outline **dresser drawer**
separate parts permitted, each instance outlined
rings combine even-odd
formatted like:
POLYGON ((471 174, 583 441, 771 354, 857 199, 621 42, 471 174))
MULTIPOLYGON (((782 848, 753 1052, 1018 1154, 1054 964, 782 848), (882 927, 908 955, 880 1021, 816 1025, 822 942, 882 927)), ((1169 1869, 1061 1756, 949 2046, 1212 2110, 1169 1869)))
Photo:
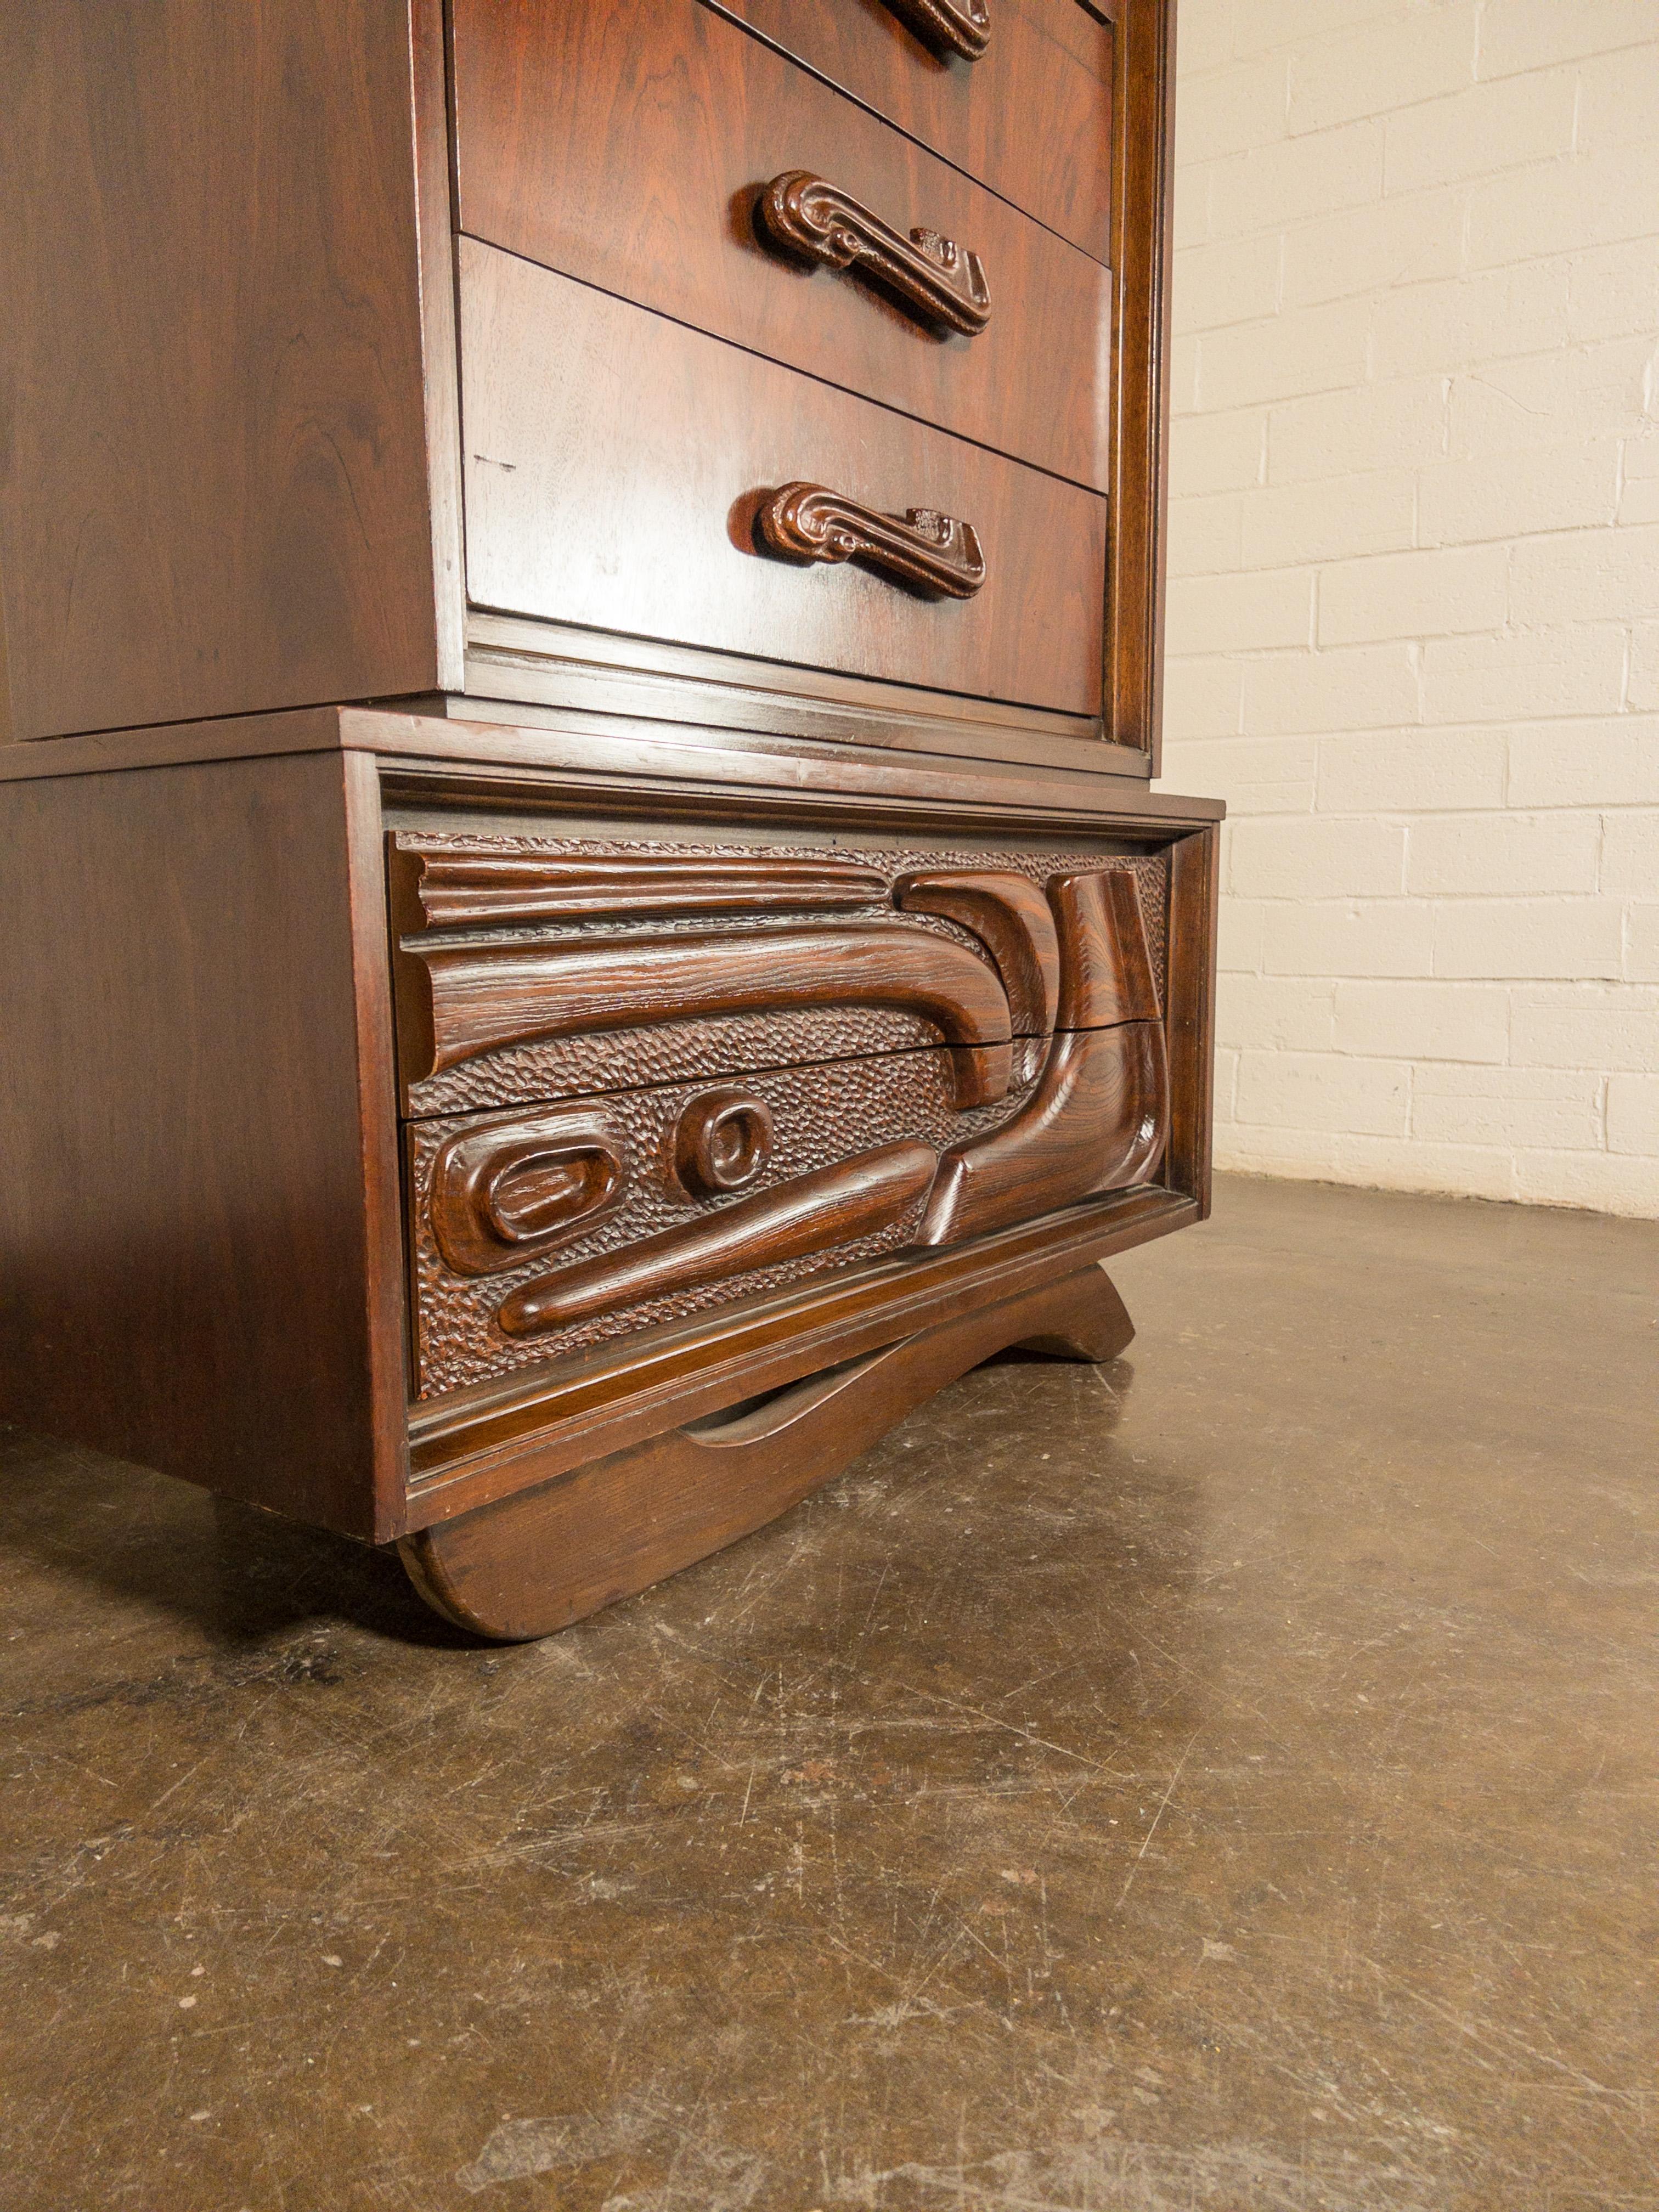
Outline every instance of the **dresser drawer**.
POLYGON ((532 10, 507 0, 456 0, 453 46, 459 222, 463 231, 1097 489, 1107 484, 1110 279, 1104 268, 696 0, 546 0, 532 10), (912 242, 917 228, 956 243, 954 263, 912 242), (777 215, 757 214, 775 179, 777 215))
POLYGON ((899 1249, 955 1243, 1154 1176, 1170 1128, 1164 1024, 1170 875, 1164 854, 715 847, 397 833, 389 847, 414 1301, 422 1394, 448 1390, 899 1249))
POLYGON ((977 60, 951 53, 939 34, 920 35, 925 9, 911 0, 832 0, 832 4, 806 4, 806 0, 716 0, 723 13, 740 20, 1087 252, 1108 261, 1111 214, 1113 33, 1078 0, 966 0, 988 18, 991 35, 977 60))
POLYGON ((1009 702, 1097 714, 1102 699, 1106 501, 1102 498, 472 240, 460 241, 463 416, 469 597, 480 607, 1009 702), (797 513, 776 522, 775 543, 799 549, 811 526, 827 538, 799 559, 768 550, 763 512, 785 486, 822 486, 867 510, 848 536, 797 513), (939 595, 936 574, 951 585, 981 555, 983 581, 967 597, 939 595), (868 516, 900 517, 871 551, 851 562, 837 556, 845 544, 884 535, 868 516), (969 535, 943 531, 944 517, 969 526, 969 535), (921 587, 904 580, 920 552, 921 587))

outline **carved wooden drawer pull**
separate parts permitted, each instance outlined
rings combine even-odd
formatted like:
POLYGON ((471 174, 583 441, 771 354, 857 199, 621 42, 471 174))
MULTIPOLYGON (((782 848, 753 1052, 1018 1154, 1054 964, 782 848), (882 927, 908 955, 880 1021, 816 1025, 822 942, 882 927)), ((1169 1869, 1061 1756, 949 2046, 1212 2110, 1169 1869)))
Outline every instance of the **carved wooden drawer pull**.
POLYGON ((976 594, 986 580, 986 562, 973 526, 930 509, 911 508, 902 517, 879 512, 823 486, 798 481, 783 487, 766 499, 757 518, 757 533, 774 552, 799 561, 833 562, 858 559, 925 592, 965 599, 976 594))
POLYGON ((761 195, 757 212, 764 236, 787 251, 840 270, 854 267, 895 294, 920 319, 971 337, 986 328, 992 307, 983 266, 979 255, 925 228, 914 228, 907 239, 846 191, 807 171, 793 171, 775 177, 761 195))
POLYGON ((991 31, 988 0, 886 0, 890 11, 901 17, 930 46, 974 61, 985 53, 991 31))

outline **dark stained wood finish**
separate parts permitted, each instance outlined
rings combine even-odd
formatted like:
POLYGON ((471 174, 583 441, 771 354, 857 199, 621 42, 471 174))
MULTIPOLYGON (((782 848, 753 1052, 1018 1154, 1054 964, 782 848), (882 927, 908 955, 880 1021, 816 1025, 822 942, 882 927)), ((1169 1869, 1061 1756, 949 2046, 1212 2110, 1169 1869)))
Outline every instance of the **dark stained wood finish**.
POLYGON ((9 638, 11 735, 21 738, 429 689, 459 675, 459 613, 453 574, 441 639, 434 543, 453 538, 453 501, 435 520, 428 483, 428 371, 436 425, 453 361, 423 330, 423 307, 441 317, 444 287, 421 283, 408 0, 240 0, 234 23, 194 0, 33 0, 0 11, 0 69, 8 118, 0 137, 0 219, 8 282, 0 325, 0 623, 9 638))
MULTIPOLYGON (((525 1365, 524 1341, 561 1358, 640 1329, 680 1323, 720 1304, 786 1287, 812 1255, 841 1267, 976 1236, 1152 1178, 1170 1131, 1167 1057, 1139 884, 1149 886, 1162 970, 1167 871, 1162 857, 1083 869, 1062 854, 1019 854, 1017 867, 917 871, 902 852, 889 860, 892 900, 914 913, 943 916, 977 939, 988 958, 921 924, 882 924, 875 904, 836 933, 799 929, 788 912, 801 854, 775 852, 777 922, 729 930, 627 931, 595 907, 539 941, 521 936, 509 911, 494 938, 433 932, 422 893, 503 870, 595 876, 604 856, 515 839, 426 842, 393 837, 394 914, 416 916, 404 958, 434 965, 434 999, 454 988, 480 1033, 477 1055, 411 1082, 408 1186, 420 1391, 427 1398, 525 1365), (952 1030, 950 1009, 916 997, 896 1034, 854 1007, 889 988, 860 973, 860 940, 890 946, 895 976, 922 974, 936 952, 946 952, 988 1000, 975 1018, 985 1033, 1026 1025, 1015 1093, 966 1088, 948 1050, 915 1048, 952 1030), (537 972, 509 990, 514 1048, 501 1050, 491 1030, 503 991, 489 981, 495 964, 537 972), (666 944, 707 1002, 652 974, 666 944), (799 1007, 819 994, 844 1009, 803 1030, 799 1007), (742 1008, 740 1022, 684 1018, 742 1008), (445 981, 442 961, 453 954, 465 969, 445 981)), ((716 866, 764 880, 767 856, 663 850, 652 860, 635 851, 612 884, 623 913, 647 866, 661 879, 678 868, 712 901, 728 895, 716 866)), ((884 875, 850 854, 842 865, 885 894, 884 875)))
POLYGON ((906 238, 845 188, 807 171, 797 170, 775 176, 759 196, 756 210, 757 234, 787 254, 837 271, 851 270, 889 292, 914 319, 929 328, 970 337, 982 334, 990 322, 991 301, 981 255, 926 226, 915 226, 906 238))
MULTIPOLYGON (((469 234, 1094 489, 1108 489, 1110 276, 1093 260, 696 0, 455 0, 454 42, 459 222, 469 234), (922 261, 904 235, 922 226, 981 258, 992 299, 988 326, 975 337, 941 335, 891 298, 892 266, 885 286, 803 267, 794 252, 769 250, 755 217, 767 186, 796 171, 812 171, 901 234, 884 258, 922 261)), ((799 221, 775 223, 799 240, 811 234, 799 221)))
POLYGON ((1099 498, 465 239, 459 247, 469 586, 475 602, 490 607, 1082 713, 1099 707, 1106 502, 1099 498), (971 602, 933 602, 856 568, 799 568, 753 549, 754 513, 776 488, 804 477, 827 483, 884 512, 925 507, 970 521, 984 545, 989 579, 971 602))
POLYGON ((1092 1200, 1045 1219, 953 1248, 896 1257, 874 1267, 833 1272, 799 1291, 744 1301, 688 1328, 648 1332, 574 1363, 559 1362, 486 1382, 411 1410, 408 1528, 432 1525, 691 1419, 696 1420, 946 1320, 957 1319, 1196 1221, 1194 1202, 1160 1188, 1142 1188, 1092 1200))
POLYGON ((1170 1060, 1171 1133, 1164 1177, 1170 1188, 1193 1198, 1203 1219, 1211 1212, 1219 847, 1218 827, 1179 837, 1172 848, 1170 864, 1170 984, 1167 1023, 1170 1060))
POLYGON ((1121 0, 1115 36, 1120 127, 1115 155, 1114 251, 1117 298, 1114 325, 1114 473, 1109 560, 1105 734, 1115 743, 1143 749, 1158 775, 1161 742, 1169 393, 1173 192, 1176 0, 1121 0))
POLYGON ((804 4, 804 0, 716 0, 720 7, 1081 248, 1103 262, 1110 259, 1113 33, 1072 0, 992 0, 993 33, 982 58, 974 62, 945 57, 880 0, 836 0, 833 5, 804 4))
POLYGON ((702 848, 672 833, 648 842, 606 839, 599 823, 570 838, 544 834, 557 825, 505 824, 486 834, 453 831, 441 807, 424 823, 393 832, 389 870, 402 1028, 404 1109, 414 1117, 448 1115, 687 1079, 726 1080, 754 1071, 843 1063, 945 1045, 957 1110, 1001 1099, 1016 1064, 1029 1081, 1051 1028, 1156 1018, 1168 920, 1168 866, 1160 844, 1121 852, 1011 846, 987 869, 961 851, 848 844, 832 863, 799 842, 702 848), (461 931, 449 925, 468 877, 517 871, 517 901, 540 900, 537 883, 581 885, 580 907, 528 930, 516 909, 470 916, 461 931), (803 861, 860 896, 830 927, 800 920, 800 901, 818 887, 803 861), (746 883, 750 906, 739 929, 726 920, 736 884, 746 883), (1056 917, 1064 901, 1067 937, 1082 949, 1062 967, 1056 917), (672 909, 676 927, 663 932, 637 909, 672 909), (939 915, 967 933, 966 943, 921 917, 939 915))
POLYGON ((404 1395, 397 1244, 398 1212, 383 915, 366 943, 353 913, 350 769, 338 755, 0 785, 0 987, 7 1044, 0 1060, 0 1203, 6 1294, 0 1301, 0 1411, 5 1417, 352 1534, 385 1535, 400 1518, 404 1395))
POLYGON ((1146 789, 1158 737, 1173 0, 248 0, 227 29, 211 10, 44 0, 0 26, 10 128, 0 155, 0 231, 13 245, 0 373, 0 734, 52 738, 1 757, 0 1413, 375 1541, 409 1535, 411 1573, 441 1609, 498 1635, 540 1632, 742 1534, 831 1472, 916 1398, 1001 1343, 1099 1358, 1128 1340, 1128 1319, 1093 1262, 1200 1218, 1208 1205, 1218 808, 1146 789), (454 33, 459 143, 450 146, 446 13, 454 33))
POLYGON ((1169 1112, 1164 1030, 1155 1023, 1134 1023, 1108 1030, 1057 1033, 1031 1100, 1019 1115, 993 1133, 956 1148, 943 1158, 919 1243, 948 1244, 1045 1214, 1096 1194, 1151 1181, 1168 1141, 1169 1112))
POLYGON ((1124 871, 1108 875, 1092 871, 1051 878, 1048 887, 1064 956, 1056 1024, 1062 1030, 1099 1028, 1132 1021, 1154 1022, 1162 1018, 1154 964, 1148 945, 1143 906, 1136 878, 1124 871))
POLYGON ((471 851, 414 847, 393 837, 391 857, 393 929, 404 936, 435 929, 508 924, 569 923, 596 917, 615 921, 659 921, 691 915, 771 915, 853 909, 884 898, 885 885, 878 872, 834 857, 752 856, 562 854, 474 847, 471 851))
POLYGON ((934 1181, 937 1156, 926 1146, 902 1142, 876 1149, 763 1192, 735 1200, 703 1217, 617 1252, 559 1267, 509 1294, 496 1314, 497 1326, 508 1336, 524 1338, 561 1329, 598 1313, 623 1309, 643 1300, 702 1289, 759 1269, 823 1254, 891 1226, 909 1212, 934 1181))
POLYGON ((909 24, 932 49, 941 55, 975 61, 982 58, 990 36, 991 19, 988 0, 885 0, 890 10, 909 24))
POLYGON ((958 1097, 964 1106, 990 1103, 1006 1094, 1009 1079, 1009 1006, 994 972, 972 952, 945 936, 896 922, 610 936, 549 943, 505 937, 491 943, 415 941, 398 961, 397 988, 401 1069, 405 1091, 474 1059, 519 1044, 763 1012, 859 1006, 891 1007, 934 1025, 951 1045, 958 1097))
POLYGON ((945 1323, 799 1382, 757 1405, 657 1437, 512 1498, 404 1539, 400 1551, 414 1585, 441 1614, 472 1632, 508 1642, 546 1635, 626 1596, 760 1528, 843 1469, 911 1409, 995 1351, 1020 1342, 1054 1356, 1102 1361, 1118 1356, 1133 1333, 1115 1288, 1098 1267, 1089 1267, 1017 1297, 945 1323))
POLYGON ((760 506, 753 524, 756 544, 787 559, 830 564, 854 561, 928 598, 971 599, 984 587, 987 568, 978 533, 971 524, 929 510, 911 509, 901 516, 882 514, 828 487, 799 481, 783 487, 760 506))
POLYGON ((0 747, 0 783, 213 761, 265 758, 295 751, 359 750, 377 757, 400 792, 471 789, 480 798, 625 817, 675 811, 682 821, 706 824, 781 818, 837 834, 860 822, 974 836, 991 829, 1038 835, 1098 830, 1103 821, 1173 830, 1221 818, 1221 801, 1151 791, 1143 778, 1100 778, 995 763, 923 759, 849 745, 813 745, 738 730, 665 729, 660 723, 532 708, 501 708, 501 720, 479 720, 440 700, 427 712, 370 708, 334 708, 62 738, 46 747, 0 747))
POLYGON ((1146 753, 1103 742, 1102 717, 1055 713, 821 672, 803 672, 760 659, 636 639, 619 639, 553 623, 520 619, 472 610, 468 617, 467 684, 475 702, 446 702, 451 711, 478 713, 483 700, 514 702, 511 719, 535 720, 544 708, 607 713, 853 746, 878 743, 884 749, 968 760, 1017 763, 1038 775, 1051 770, 1146 777, 1151 769, 1146 753))

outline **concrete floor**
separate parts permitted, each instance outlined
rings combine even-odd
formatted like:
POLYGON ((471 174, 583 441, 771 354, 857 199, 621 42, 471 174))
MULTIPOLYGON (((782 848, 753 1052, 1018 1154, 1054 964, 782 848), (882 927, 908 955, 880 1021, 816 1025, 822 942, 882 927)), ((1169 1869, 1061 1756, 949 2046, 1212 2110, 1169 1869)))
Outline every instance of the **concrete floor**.
POLYGON ((479 1650, 428 1620, 392 1565, 88 1455, 1 1432, 0 2203, 9 2212, 1584 2212, 1659 2207, 1659 1225, 1243 1180, 1224 1182, 1213 1225, 1131 1257, 1115 1271, 1142 1330, 1129 1359, 1105 1370, 1005 1360, 959 1383, 836 1485, 756 1540, 544 1646, 479 1650))

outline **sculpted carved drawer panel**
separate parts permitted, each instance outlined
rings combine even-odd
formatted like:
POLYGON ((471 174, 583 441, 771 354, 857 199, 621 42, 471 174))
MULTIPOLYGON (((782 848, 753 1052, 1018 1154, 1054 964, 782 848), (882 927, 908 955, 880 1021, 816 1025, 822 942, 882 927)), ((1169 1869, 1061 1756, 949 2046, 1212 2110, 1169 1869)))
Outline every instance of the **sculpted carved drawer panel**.
POLYGON ((398 835, 392 849, 400 1045, 410 1124, 405 1135, 419 1391, 426 1396, 905 1249, 951 1245, 1154 1177, 1170 1132, 1170 1093, 1160 987, 1168 921, 1165 856, 684 848, 398 835), (457 1115, 434 1108, 516 1099, 510 1110, 457 1115))

